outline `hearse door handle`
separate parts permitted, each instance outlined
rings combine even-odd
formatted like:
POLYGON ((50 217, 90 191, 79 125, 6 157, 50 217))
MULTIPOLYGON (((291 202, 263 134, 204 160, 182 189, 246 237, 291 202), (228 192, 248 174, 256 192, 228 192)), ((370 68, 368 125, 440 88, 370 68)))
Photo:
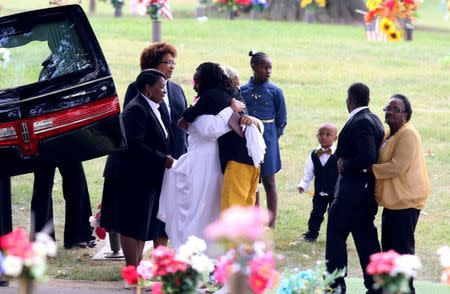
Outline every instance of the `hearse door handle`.
POLYGON ((89 94, 97 92, 94 90, 91 91, 87 91, 89 92, 83 91, 82 91, 72 94, 64 96, 61 97, 61 99, 65 100, 75 98, 73 97, 83 96, 89 94))

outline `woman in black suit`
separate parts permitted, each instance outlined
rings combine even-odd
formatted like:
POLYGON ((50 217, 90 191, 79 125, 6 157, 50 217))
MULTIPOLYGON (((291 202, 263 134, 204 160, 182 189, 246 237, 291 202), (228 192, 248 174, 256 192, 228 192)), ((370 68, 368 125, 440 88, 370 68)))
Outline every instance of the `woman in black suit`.
POLYGON ((164 228, 164 224, 156 218, 159 202, 159 197, 165 168, 171 168, 174 160, 169 154, 171 133, 168 120, 160 113, 159 106, 166 92, 166 82, 164 74, 158 70, 149 69, 141 72, 135 81, 139 93, 125 108, 122 114, 129 149, 111 155, 107 163, 105 175, 117 173, 117 177, 105 177, 105 189, 102 202, 108 209, 102 210, 102 220, 109 222, 110 229, 115 229, 121 236, 121 243, 127 265, 138 265, 142 257, 145 241, 153 240, 155 247, 168 244, 164 228))

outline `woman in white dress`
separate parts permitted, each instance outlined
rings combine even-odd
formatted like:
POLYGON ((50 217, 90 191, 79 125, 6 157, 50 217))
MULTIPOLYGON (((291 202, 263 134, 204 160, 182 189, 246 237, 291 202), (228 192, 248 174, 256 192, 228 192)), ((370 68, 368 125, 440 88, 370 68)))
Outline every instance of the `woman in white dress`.
MULTIPOLYGON (((216 115, 203 113, 217 113, 216 109, 209 111, 204 109, 196 114, 201 114, 187 128, 188 136, 188 152, 179 158, 170 171, 165 173, 161 193, 158 214, 158 218, 165 223, 166 232, 172 245, 176 250, 187 241, 188 237, 192 235, 205 240, 204 231, 207 225, 217 219, 220 214, 220 199, 223 176, 220 165, 217 139, 231 130, 228 123, 233 111, 242 112, 245 107, 242 102, 232 99, 229 107, 225 108, 216 115)), ((220 85, 224 78, 228 80, 221 68, 214 65, 213 70, 215 75, 222 76, 216 81, 211 81, 211 71, 206 77, 202 78, 202 74, 198 70, 194 76, 194 88, 200 96, 199 101, 210 98, 207 93, 219 93, 216 91, 225 91, 229 84, 220 85)), ((211 248, 212 244, 208 242, 208 253, 211 257, 215 255, 211 248)), ((225 99, 225 95, 219 98, 216 94, 215 99, 225 99)))

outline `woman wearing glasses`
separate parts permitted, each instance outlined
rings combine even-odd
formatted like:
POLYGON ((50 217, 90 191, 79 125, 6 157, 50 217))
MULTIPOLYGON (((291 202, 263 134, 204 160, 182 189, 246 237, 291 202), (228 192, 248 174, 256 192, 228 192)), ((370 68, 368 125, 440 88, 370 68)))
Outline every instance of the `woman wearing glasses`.
MULTIPOLYGON (((171 144, 171 155, 176 159, 186 152, 186 132, 177 126, 177 122, 181 117, 187 106, 186 98, 181 86, 169 80, 170 79, 176 66, 175 60, 177 56, 176 48, 172 45, 164 42, 158 42, 160 43, 155 43, 143 49, 140 58, 140 66, 141 70, 150 69, 155 69, 161 71, 166 76, 167 80, 166 88, 167 92, 164 99, 163 111, 169 116, 170 122, 170 129, 172 133, 171 144)), ((138 93, 134 82, 129 85, 125 96, 124 107, 128 104, 129 101, 135 97, 138 93)))
MULTIPOLYGON (((379 151, 378 163, 370 167, 376 179, 376 187, 375 192, 378 203, 384 207, 382 215, 382 250, 386 251, 392 249, 401 254, 415 254, 415 246, 414 232, 420 213, 430 193, 430 185, 420 135, 410 121, 412 114, 411 104, 407 97, 401 94, 395 94, 389 98, 387 106, 383 109, 385 113, 385 122, 390 126, 379 151)), ((411 293, 415 293, 411 279, 410 283, 411 293)))

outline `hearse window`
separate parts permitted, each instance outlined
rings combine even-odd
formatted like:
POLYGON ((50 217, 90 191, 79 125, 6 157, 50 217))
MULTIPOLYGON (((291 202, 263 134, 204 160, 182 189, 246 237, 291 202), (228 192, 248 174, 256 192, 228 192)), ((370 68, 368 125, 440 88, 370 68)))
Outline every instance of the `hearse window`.
POLYGON ((0 31, 0 89, 9 88, 14 88, 20 86, 54 78, 79 71, 87 68, 91 66, 90 58, 86 51, 83 47, 79 38, 74 24, 68 21, 60 21, 56 22, 36 25, 32 29, 25 32, 17 32, 12 28, 0 31))

